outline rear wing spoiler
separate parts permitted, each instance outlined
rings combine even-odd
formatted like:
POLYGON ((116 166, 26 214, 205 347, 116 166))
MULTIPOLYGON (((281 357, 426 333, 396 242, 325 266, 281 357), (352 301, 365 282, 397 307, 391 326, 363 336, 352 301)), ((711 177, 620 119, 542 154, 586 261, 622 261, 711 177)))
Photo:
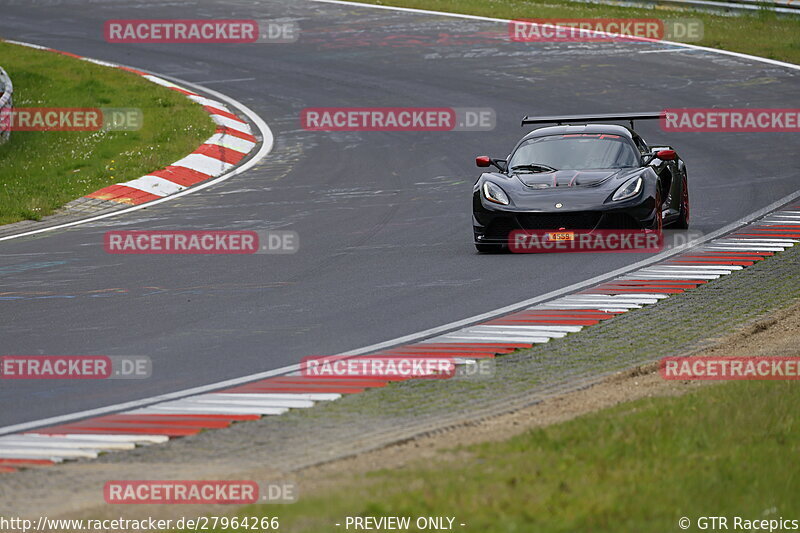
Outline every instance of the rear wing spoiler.
POLYGON ((537 117, 523 116, 521 123, 522 126, 530 124, 567 124, 578 123, 583 124, 595 122, 629 121, 632 129, 634 120, 662 119, 666 117, 666 111, 660 111, 658 112, 626 113, 596 114, 592 115, 579 115, 549 116, 537 117))

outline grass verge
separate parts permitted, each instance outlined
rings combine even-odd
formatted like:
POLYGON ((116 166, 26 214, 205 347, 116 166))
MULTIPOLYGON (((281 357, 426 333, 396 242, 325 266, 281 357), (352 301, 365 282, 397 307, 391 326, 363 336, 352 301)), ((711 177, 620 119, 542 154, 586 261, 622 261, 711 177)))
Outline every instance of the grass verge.
POLYGON ((152 83, 137 75, 54 53, 0 42, 0 62, 14 82, 14 107, 113 107, 142 109, 144 117, 143 127, 136 131, 50 132, 12 132, 11 140, 0 148, 0 225, 26 219, 38 220, 71 200, 111 184, 134 179, 168 165, 191 152, 214 132, 214 126, 206 112, 183 95, 152 83))
POLYGON ((465 523, 464 531, 500 532, 560 532, 679 531, 678 520, 685 516, 692 521, 691 531, 697 531, 697 519, 702 516, 738 516, 748 519, 799 519, 800 474, 791 466, 800 451, 800 428, 793 410, 800 400, 800 387, 790 382, 735 382, 717 386, 702 387, 684 396, 653 398, 626 403, 564 423, 532 430, 503 442, 464 447, 434 463, 417 463, 401 470, 374 472, 363 478, 344 480, 333 488, 286 506, 259 506, 242 509, 241 515, 279 516, 281 528, 296 533, 344 530, 334 526, 348 516, 455 516, 455 524, 465 523))
POLYGON ((686 18, 700 19, 703 23, 704 32, 702 40, 690 43, 698 45, 743 53, 800 64, 800 16, 781 16, 766 10, 739 16, 727 16, 699 11, 686 11, 624 7, 559 0, 355 0, 365 3, 432 10, 507 19, 548 18, 594 18, 598 17, 613 18, 659 18, 664 20, 686 18))

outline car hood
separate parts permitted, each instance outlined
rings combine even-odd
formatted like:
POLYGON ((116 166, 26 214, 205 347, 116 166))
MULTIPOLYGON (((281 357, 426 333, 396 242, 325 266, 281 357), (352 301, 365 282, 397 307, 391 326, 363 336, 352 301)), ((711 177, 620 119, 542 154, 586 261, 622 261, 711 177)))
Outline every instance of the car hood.
POLYGON ((587 170, 560 170, 553 172, 530 173, 526 172, 515 173, 515 176, 525 185, 531 188, 538 189, 544 189, 556 187, 590 187, 597 186, 616 177, 630 174, 639 169, 589 169, 587 170))

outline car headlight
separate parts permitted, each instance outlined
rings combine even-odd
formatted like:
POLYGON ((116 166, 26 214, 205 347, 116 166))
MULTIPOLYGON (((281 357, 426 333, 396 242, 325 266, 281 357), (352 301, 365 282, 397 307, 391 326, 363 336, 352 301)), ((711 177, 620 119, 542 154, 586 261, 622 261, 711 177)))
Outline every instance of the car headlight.
POLYGON ((642 188, 643 178, 640 176, 629 181, 620 187, 614 194, 612 198, 615 201, 624 200, 638 195, 642 188))
POLYGON ((486 199, 491 202, 503 205, 509 205, 509 199, 506 193, 497 185, 491 182, 485 181, 482 187, 483 194, 486 199))

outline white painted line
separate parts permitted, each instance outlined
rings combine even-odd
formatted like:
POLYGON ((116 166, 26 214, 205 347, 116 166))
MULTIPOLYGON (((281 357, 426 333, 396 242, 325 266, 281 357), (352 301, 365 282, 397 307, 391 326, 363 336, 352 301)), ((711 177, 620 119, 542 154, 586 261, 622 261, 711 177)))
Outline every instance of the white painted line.
POLYGON ((686 51, 688 50, 685 50, 677 48, 670 48, 666 49, 646 50, 642 50, 638 51, 639 54, 662 53, 687 52, 686 51))
POLYGON ((457 333, 459 334, 445 335, 433 339, 424 341, 422 343, 433 342, 469 341, 474 342, 478 341, 495 342, 524 342, 534 344, 540 344, 549 342, 550 338, 546 337, 511 336, 491 336, 469 335, 457 333))
POLYGON ((631 293, 624 293, 622 294, 612 294, 608 295, 602 294, 577 294, 573 296, 567 296, 562 299, 566 301, 581 300, 601 301, 614 303, 617 302, 640 303, 643 301, 650 301, 654 298, 645 294, 631 293))
POLYGON ((561 302, 557 304, 558 305, 547 303, 540 304, 527 308, 531 310, 558 310, 562 309, 566 310, 573 309, 589 309, 607 312, 626 312, 634 308, 641 308, 641 306, 636 305, 621 307, 610 306, 606 304, 595 305, 584 303, 565 303, 561 302))
MULTIPOLYGON (((651 299, 655 299, 659 300, 661 299, 665 299, 671 296, 671 294, 655 293, 636 293, 637 295, 651 299)), ((616 294, 599 294, 603 296, 611 297, 616 294)))
POLYGON ((656 272, 682 274, 688 275, 697 274, 726 274, 732 272, 734 269, 727 268, 723 265, 712 265, 723 268, 667 268, 664 266, 659 265, 642 269, 642 272, 651 273, 656 272))
POLYGON ((780 252, 784 251, 784 248, 771 246, 742 246, 731 244, 727 245, 713 245, 702 248, 702 251, 750 251, 773 252, 780 252))
MULTIPOLYGON (((724 241, 733 243, 737 242, 757 244, 772 245, 776 243, 786 243, 787 247, 791 247, 794 243, 800 242, 800 240, 788 238, 771 238, 758 236, 760 237, 731 238, 724 241)), ((723 241, 716 241, 720 243, 723 241)))
MULTIPOLYGON (((778 238, 789 241, 791 242, 773 242, 772 239, 777 238, 766 235, 762 236, 740 237, 732 236, 714 241, 709 245, 743 245, 766 246, 781 246, 785 248, 793 247, 794 243, 791 238, 778 238)), ((773 234, 778 232, 769 232, 773 234)))
POLYGON ((250 406, 242 407, 233 406, 229 407, 224 406, 198 405, 189 403, 169 402, 152 406, 135 412, 137 414, 229 414, 244 415, 248 414, 269 415, 281 415, 289 410, 286 408, 264 407, 254 407, 250 406))
MULTIPOLYGON (((507 337, 512 336, 526 339, 526 341, 534 343, 540 343, 548 342, 551 337, 545 334, 538 334, 490 332, 467 332, 460 330, 448 334, 425 340, 420 344, 446 342, 471 342, 478 338, 493 343, 498 342, 502 343, 507 337)), ((446 356, 446 354, 441 355, 446 356)))
POLYGON ((740 265, 727 264, 717 265, 712 262, 722 262, 724 263, 741 261, 741 259, 728 259, 725 257, 708 257, 709 261, 700 261, 688 263, 688 262, 670 266, 685 266, 690 267, 706 266, 710 267, 727 266, 738 266, 740 265))
MULTIPOLYGON (((718 279, 723 275, 730 274, 726 272, 703 273, 695 272, 693 273, 676 273, 673 279, 677 279, 710 280, 718 279)), ((666 277, 674 275, 668 271, 658 271, 654 271, 645 273, 645 276, 650 276, 651 279, 669 279, 666 277)))
POLYGON ((73 449, 41 448, 27 447, 21 448, 10 446, 0 446, 0 458, 13 458, 23 456, 26 458, 32 458, 49 459, 53 457, 66 458, 97 458, 101 451, 92 449, 78 450, 73 449))
POLYGON ((562 297, 561 300, 576 299, 574 298, 583 299, 589 299, 604 300, 609 299, 613 300, 622 301, 630 299, 636 299, 637 295, 613 295, 609 297, 603 295, 583 294, 574 294, 562 297))
POLYGON ((76 449, 88 448, 91 449, 114 450, 123 450, 134 449, 136 445, 132 442, 104 442, 95 440, 89 441, 83 441, 54 437, 27 435, 0 437, 0 446, 15 446, 49 448, 76 449))
MULTIPOLYGON (((617 278, 611 281, 611 283, 627 282, 637 279, 631 276, 642 274, 641 270, 640 272, 631 274, 617 278)), ((646 284, 641 287, 648 288, 648 283, 654 281, 650 279, 644 279, 644 277, 642 282, 646 284)), ((675 276, 670 276, 665 280, 670 280, 675 278, 675 276)), ((678 276, 679 279, 684 279, 684 276, 678 276)))
POLYGON ((274 400, 299 400, 322 401, 331 401, 339 399, 343 395, 336 393, 213 393, 214 396, 221 397, 228 397, 233 399, 240 398, 256 398, 274 400))
POLYGON ((315 402, 308 400, 288 400, 262 399, 250 397, 246 398, 231 398, 227 396, 212 394, 187 398, 179 401, 189 404, 204 405, 241 406, 301 408, 309 408, 315 406, 315 402))
POLYGON ((526 331, 509 329, 505 329, 501 327, 492 327, 492 329, 486 329, 477 327, 461 330, 456 334, 461 335, 468 335, 491 336, 499 338, 509 335, 524 337, 541 337, 560 338, 564 337, 568 334, 567 332, 551 331, 526 331))
POLYGON ((771 246, 763 245, 754 246, 742 245, 733 243, 729 244, 717 244, 702 248, 702 251, 706 251, 721 250, 730 251, 747 252, 751 251, 756 252, 780 252, 785 251, 783 247, 775 245, 771 246))
POLYGON ((732 237, 723 239, 719 239, 710 244, 719 245, 742 245, 765 246, 780 246, 784 248, 789 248, 794 246, 794 241, 789 238, 782 238, 781 241, 789 241, 787 242, 775 241, 775 238, 770 238, 766 236, 759 236, 755 237, 744 237, 740 238, 732 237))
POLYGON ((656 280, 660 279, 671 280, 712 280, 721 277, 719 274, 712 275, 700 274, 694 274, 690 275, 686 274, 681 274, 662 272, 654 273, 640 272, 619 278, 621 281, 627 281, 641 279, 651 279, 656 280))
POLYGON ((211 176, 215 176, 230 169, 234 166, 221 160, 202 154, 192 153, 172 165, 191 169, 211 176))
POLYGON ((40 460, 42 459, 51 461, 55 463, 60 463, 64 461, 63 458, 54 456, 44 456, 37 454, 28 454, 24 452, 9 452, 1 455, 0 454, 0 458, 5 459, 27 459, 40 460))
MULTIPOLYGON (((689 271, 687 272, 698 271, 705 271, 707 270, 713 272, 718 270, 721 271, 743 270, 743 267, 738 265, 717 265, 701 263, 697 266, 689 264, 683 265, 660 265, 654 268, 670 270, 689 271)), ((648 268, 643 270, 649 270, 648 268)))
POLYGON ((23 42, 12 40, 3 40, 6 42, 17 45, 24 46, 41 50, 52 50, 51 48, 41 45, 34 44, 23 42))
POLYGON ((166 179, 159 177, 147 175, 121 184, 130 187, 163 197, 180 191, 187 188, 166 179))
POLYGON ((215 83, 213 84, 222 83, 228 83, 228 84, 236 82, 247 81, 253 81, 258 78, 252 77, 247 78, 234 78, 230 79, 212 80, 204 80, 198 83, 208 84, 215 83))
POLYGON ((524 325, 510 324, 508 325, 481 325, 469 328, 470 331, 481 329, 491 330, 496 329, 526 331, 547 331, 567 333, 577 332, 583 329, 583 326, 559 325, 524 325))
MULTIPOLYGON (((636 306, 645 304, 652 304, 657 303, 658 299, 637 299, 621 300, 617 301, 613 298, 604 298, 600 299, 588 298, 570 298, 570 303, 584 302, 595 305, 601 305, 608 306, 610 305, 622 307, 632 305, 636 306)), ((603 296, 602 294, 597 296, 603 296)))
MULTIPOLYGON (((595 309, 599 310, 612 309, 627 311, 634 309, 641 309, 643 306, 648 304, 644 302, 630 303, 620 303, 616 302, 612 303, 604 302, 578 301, 567 304, 577 309, 595 309)), ((557 307, 560 308, 561 304, 557 307)))
POLYGON ((662 269, 653 267, 655 268, 645 270, 642 272, 653 274, 657 273, 672 274, 679 274, 688 278, 695 275, 722 275, 729 274, 733 271, 727 270, 680 270, 662 269))
POLYGON ((721 240, 711 243, 707 246, 720 247, 718 246, 734 247, 738 249, 746 250, 747 248, 751 248, 757 251, 764 248, 776 248, 781 251, 792 246, 790 243, 769 243, 747 242, 747 240, 742 241, 726 240, 721 240))
MULTIPOLYGON (((89 433, 84 434, 53 434, 54 437, 75 440, 99 441, 108 443, 123 442, 132 442, 143 445, 164 443, 168 441, 170 437, 163 435, 150 435, 128 434, 123 435, 117 434, 89 433)), ((41 434, 35 433, 24 433, 21 435, 30 436, 50 436, 50 434, 41 434)))

